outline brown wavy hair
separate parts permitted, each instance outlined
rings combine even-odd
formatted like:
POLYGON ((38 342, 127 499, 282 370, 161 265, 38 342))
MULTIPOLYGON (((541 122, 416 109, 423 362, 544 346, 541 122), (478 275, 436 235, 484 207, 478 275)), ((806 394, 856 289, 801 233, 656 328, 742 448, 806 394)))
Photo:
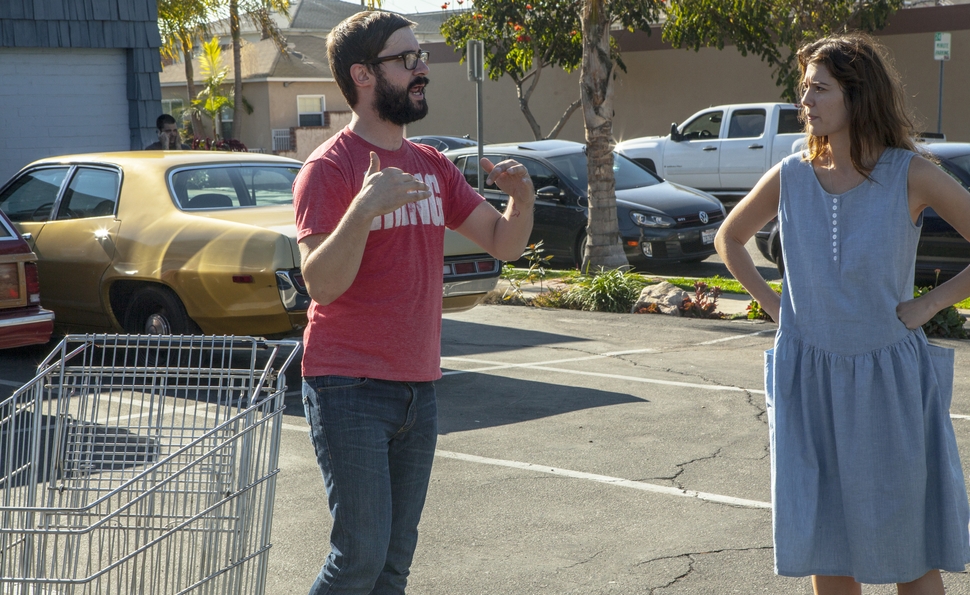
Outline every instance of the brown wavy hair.
POLYGON ((415 23, 398 14, 384 11, 361 11, 339 23, 327 36, 327 52, 330 69, 342 93, 350 106, 355 106, 358 101, 357 90, 349 70, 353 64, 366 64, 377 58, 392 34, 398 30, 407 27, 413 27, 415 23))
MULTIPOLYGON (((804 45, 797 53, 802 80, 809 65, 824 65, 839 84, 844 96, 849 114, 850 155, 853 168, 868 178, 875 165, 875 160, 885 146, 917 151, 914 141, 915 128, 905 106, 903 87, 898 74, 889 59, 887 50, 868 35, 860 32, 853 32, 824 38, 804 45)), ((829 147, 827 136, 818 137, 807 132, 808 162, 827 154, 829 147)), ((802 106, 801 114, 804 120, 806 107, 802 106)), ((799 96, 803 95, 804 89, 800 85, 799 96)))

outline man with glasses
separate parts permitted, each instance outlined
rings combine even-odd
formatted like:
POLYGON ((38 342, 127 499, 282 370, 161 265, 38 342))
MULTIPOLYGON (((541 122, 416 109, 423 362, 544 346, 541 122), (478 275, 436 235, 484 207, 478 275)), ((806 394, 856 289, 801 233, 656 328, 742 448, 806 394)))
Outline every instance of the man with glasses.
POLYGON ((304 280, 312 300, 304 335, 303 400, 311 438, 323 476, 333 522, 330 553, 310 594, 403 594, 417 540, 417 527, 426 497, 437 436, 437 419, 434 383, 440 376, 440 342, 444 227, 461 232, 499 260, 518 260, 531 234, 534 189, 525 168, 514 161, 481 163, 489 181, 511 196, 506 211, 500 214, 470 187, 456 167, 435 149, 404 140, 405 126, 427 115, 428 53, 421 50, 408 19, 393 13, 365 10, 340 23, 328 36, 328 59, 335 78, 354 114, 348 126, 309 155, 294 184, 294 201, 304 280))

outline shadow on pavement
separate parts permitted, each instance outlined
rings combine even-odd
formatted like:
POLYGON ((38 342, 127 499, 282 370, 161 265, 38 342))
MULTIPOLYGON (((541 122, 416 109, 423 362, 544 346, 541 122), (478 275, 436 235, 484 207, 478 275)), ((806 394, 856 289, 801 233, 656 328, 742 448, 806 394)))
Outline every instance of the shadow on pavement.
POLYGON ((580 387, 493 376, 485 377, 472 373, 446 376, 436 383, 440 435, 471 430, 515 424, 587 409, 637 402, 650 402, 645 399, 627 394, 596 390, 580 387), (488 384, 487 392, 483 390, 483 382, 488 384))
POLYGON ((442 342, 442 357, 454 357, 467 356, 482 353, 493 353, 497 351, 530 348, 535 346, 585 342, 588 340, 573 336, 537 331, 459 321, 445 318, 442 322, 441 344, 442 342))

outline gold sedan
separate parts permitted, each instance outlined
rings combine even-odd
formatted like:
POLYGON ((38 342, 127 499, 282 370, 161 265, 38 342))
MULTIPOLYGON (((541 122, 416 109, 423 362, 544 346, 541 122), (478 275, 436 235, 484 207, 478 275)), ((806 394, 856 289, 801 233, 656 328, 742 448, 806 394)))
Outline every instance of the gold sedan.
MULTIPOLYGON (((67 329, 159 334, 225 334, 276 337, 297 334, 305 325, 309 300, 300 274, 291 186, 301 162, 271 155, 209 151, 142 151, 61 156, 38 160, 23 169, 0 190, 0 208, 14 223, 37 255, 43 306, 55 312, 57 324, 67 329)), ((501 265, 455 233, 447 232, 443 305, 450 311, 472 308, 495 286, 501 265)))

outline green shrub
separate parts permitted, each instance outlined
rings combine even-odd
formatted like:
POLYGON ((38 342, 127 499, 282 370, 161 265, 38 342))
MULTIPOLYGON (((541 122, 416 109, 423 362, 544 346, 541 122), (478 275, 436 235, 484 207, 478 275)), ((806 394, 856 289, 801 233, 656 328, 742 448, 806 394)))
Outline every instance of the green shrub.
POLYGON ((607 270, 601 268, 597 274, 581 276, 565 293, 564 300, 568 306, 579 310, 621 313, 626 313, 630 311, 637 300, 643 288, 647 283, 641 275, 630 272, 629 268, 622 268, 607 270))
MULTIPOLYGON (((955 306, 950 306, 938 312, 927 322, 922 327, 927 336, 934 336, 946 338, 967 339, 968 334, 964 326, 966 320, 965 316, 961 315, 955 306)), ((917 298, 932 290, 928 287, 918 287, 914 289, 914 298, 917 298)))
POLYGON ((503 300, 519 303, 526 303, 521 287, 524 280, 534 285, 538 281, 541 291, 543 279, 546 277, 548 270, 546 266, 553 256, 543 256, 544 250, 541 239, 538 243, 528 245, 521 257, 529 261, 529 268, 521 275, 512 264, 506 264, 503 268, 501 277, 509 281, 510 285, 503 295, 503 300))

